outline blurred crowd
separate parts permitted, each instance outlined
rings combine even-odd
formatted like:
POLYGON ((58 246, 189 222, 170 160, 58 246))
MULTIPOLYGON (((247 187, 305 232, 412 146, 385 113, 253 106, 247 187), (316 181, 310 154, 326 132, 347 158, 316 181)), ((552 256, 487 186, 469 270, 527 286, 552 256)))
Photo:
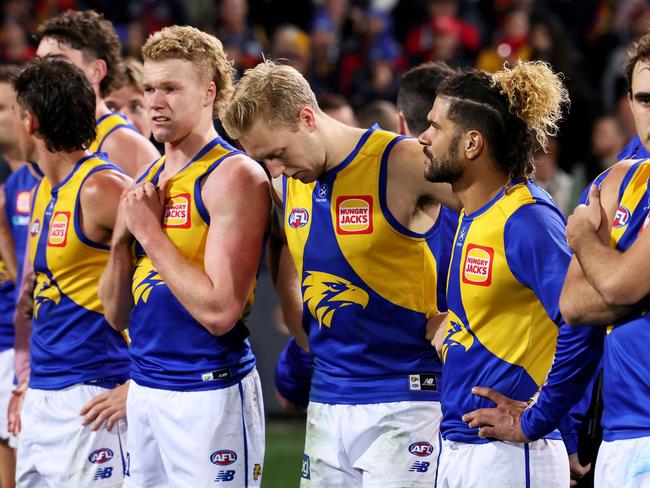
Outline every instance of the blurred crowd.
POLYGON ((425 61, 444 61, 453 67, 478 68, 493 72, 518 59, 546 61, 563 74, 571 99, 571 108, 549 153, 538 155, 537 181, 548 189, 565 212, 570 212, 586 182, 615 161, 616 154, 634 134, 634 122, 626 100, 626 81, 621 67, 628 45, 650 29, 650 2, 642 0, 416 0, 249 0, 4 0, 0 28, 0 63, 21 64, 34 56, 35 48, 31 33, 41 21, 66 9, 96 9, 113 22, 122 41, 125 57, 140 58, 140 49, 148 34, 170 24, 189 24, 219 36, 240 74, 264 58, 283 59, 307 76, 322 105, 346 112, 350 123, 362 126, 377 122, 388 130, 394 121, 394 104, 402 72, 425 61))

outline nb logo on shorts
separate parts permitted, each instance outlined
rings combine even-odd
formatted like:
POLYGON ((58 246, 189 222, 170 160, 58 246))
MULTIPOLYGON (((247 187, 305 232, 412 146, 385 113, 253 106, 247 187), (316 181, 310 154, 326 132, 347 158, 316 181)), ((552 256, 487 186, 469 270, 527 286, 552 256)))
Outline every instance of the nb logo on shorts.
POLYGON ((236 471, 234 470, 227 470, 223 471, 219 471, 214 481, 217 482, 228 482, 233 481, 236 471))
POLYGON ((93 480, 100 480, 110 478, 112 475, 113 468, 111 467, 108 467, 104 468, 98 468, 93 478, 93 480))
POLYGON ((303 459, 301 474, 301 477, 305 479, 310 479, 310 459, 308 455, 304 454, 303 459))
POLYGON ((417 472, 422 473, 427 472, 430 465, 430 463, 428 462, 419 461, 415 461, 412 465, 409 470, 409 472, 417 472))

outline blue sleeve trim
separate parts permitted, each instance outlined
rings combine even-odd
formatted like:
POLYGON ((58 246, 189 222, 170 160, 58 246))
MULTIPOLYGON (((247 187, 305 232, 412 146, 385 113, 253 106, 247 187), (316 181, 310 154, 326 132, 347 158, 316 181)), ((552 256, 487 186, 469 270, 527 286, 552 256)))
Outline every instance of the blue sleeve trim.
POLYGON ((81 183, 76 197, 74 215, 74 223, 75 233, 81 242, 93 248, 108 251, 110 251, 110 247, 111 246, 96 242, 90 239, 84 234, 79 217, 80 217, 80 201, 81 191, 87 179, 92 175, 98 172, 108 170, 115 170, 115 165, 103 165, 92 169, 84 178, 81 183))
POLYGON ((625 191, 630 181, 636 173, 637 169, 644 160, 639 160, 630 167, 626 173, 623 179, 619 188, 618 203, 621 202, 625 191))
POLYGON ((223 156, 211 164, 206 171, 199 176, 195 181, 194 190, 194 196, 195 204, 200 215, 205 222, 210 226, 210 216, 203 202, 201 194, 201 182, 225 160, 230 157, 235 155, 244 154, 243 152, 235 150, 223 156))

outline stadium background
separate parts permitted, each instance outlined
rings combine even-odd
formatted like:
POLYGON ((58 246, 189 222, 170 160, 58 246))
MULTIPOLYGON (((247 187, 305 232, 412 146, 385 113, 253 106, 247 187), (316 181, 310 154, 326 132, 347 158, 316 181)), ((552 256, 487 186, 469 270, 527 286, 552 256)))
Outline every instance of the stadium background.
MULTIPOLYGON (((190 24, 220 37, 240 74, 263 58, 283 58, 306 75, 321 101, 330 100, 335 105, 347 101, 357 115, 360 125, 391 119, 393 107, 377 100, 395 103, 401 73, 423 61, 442 60, 455 67, 475 67, 492 71, 519 58, 544 60, 563 73, 571 96, 571 109, 549 154, 539 154, 537 180, 551 192, 565 213, 570 212, 587 181, 615 161, 615 155, 634 133, 634 123, 625 98, 626 85, 621 66, 630 43, 650 29, 650 3, 638 0, 317 0, 3 0, 0 21, 0 64, 22 64, 34 56, 35 46, 31 35, 41 21, 66 9, 96 9, 113 22, 124 45, 123 56, 139 58, 139 50, 148 34, 170 24, 190 24)), ((263 386, 268 420, 264 488, 297 487, 302 456, 304 416, 284 413, 274 396, 273 378, 275 361, 287 338, 267 271, 262 267, 255 306, 249 324, 263 386)), ((5 178, 9 167, 0 159, 1 179, 5 178)))

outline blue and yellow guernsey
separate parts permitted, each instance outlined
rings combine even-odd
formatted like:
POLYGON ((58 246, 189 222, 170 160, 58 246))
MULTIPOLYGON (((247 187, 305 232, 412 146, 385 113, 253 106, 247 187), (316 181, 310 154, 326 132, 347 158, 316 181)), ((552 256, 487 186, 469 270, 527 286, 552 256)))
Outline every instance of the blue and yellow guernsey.
MULTIPOLYGON (((173 294, 141 247, 137 246, 137 260, 134 272, 132 289, 135 304, 129 323, 132 362, 131 377, 140 385, 161 389, 184 391, 221 389, 235 384, 253 369, 256 363, 248 339, 249 331, 240 319, 232 330, 219 337, 213 335, 192 316, 173 294)), ((162 230, 187 260, 198 268, 203 269, 210 218, 201 198, 201 183, 225 159, 240 153, 220 138, 216 138, 208 144, 181 170, 170 178, 167 190, 162 230)), ((156 185, 165 163, 164 155, 148 169, 139 181, 151 181, 156 185)), ((252 306, 254 294, 253 286, 244 312, 245 316, 252 306)))
POLYGON ((439 302, 439 283, 444 284, 457 214, 443 208, 435 225, 425 234, 417 234, 402 226, 389 212, 386 202, 387 163, 391 150, 402 137, 373 127, 362 136, 353 152, 337 166, 322 175, 316 182, 308 184, 284 178, 285 231, 289 248, 301 279, 303 299, 303 325, 309 336, 310 349, 315 356, 310 401, 339 404, 362 404, 412 400, 439 401, 440 364, 435 351, 425 337, 427 319, 446 306, 439 302))
POLYGON ((102 147, 106 138, 114 131, 121 128, 126 128, 137 131, 128 121, 123 115, 115 113, 111 113, 101 117, 101 118, 97 120, 96 133, 95 139, 91 144, 89 148, 90 152, 95 153, 102 152, 102 147))
POLYGON ((598 360, 600 337, 592 328, 571 328, 564 323, 559 310, 559 297, 571 254, 566 242, 564 218, 548 194, 534 184, 519 182, 507 191, 502 190, 480 210, 468 215, 462 214, 455 240, 447 287, 449 322, 443 347, 442 434, 445 439, 469 443, 490 442, 477 437, 477 429, 470 429, 461 416, 479 408, 494 407, 492 402, 472 394, 473 386, 490 387, 516 400, 528 401, 547 380, 536 405, 522 414, 522 429, 529 439, 536 439, 553 431, 571 406, 580 398, 598 360))
MULTIPOLYGON (((26 164, 10 175, 3 187, 5 195, 5 214, 11 230, 17 259, 18 273, 16 283, 20 283, 22 272, 22 266, 25 250, 25 245, 31 210, 31 190, 40 179, 38 167, 26 164)), ((0 352, 12 348, 14 344, 14 332, 13 317, 16 300, 16 288, 9 276, 4 262, 0 259, 0 352)))
POLYGON ((81 226, 80 191, 89 176, 99 171, 122 171, 97 155, 90 155, 78 161, 69 175, 55 187, 44 177, 35 189, 29 237, 29 251, 36 277, 31 343, 31 366, 30 387, 45 390, 61 389, 77 383, 90 382, 113 385, 128 378, 129 361, 126 343, 122 336, 111 328, 103 316, 104 310, 97 293, 99 281, 109 258, 109 247, 91 240, 84 234, 81 226))
MULTIPOLYGON (((609 328, 605 341, 605 347, 603 361, 603 399, 604 409, 602 419, 603 439, 607 441, 650 436, 650 361, 648 355, 648 346, 650 342, 650 316, 645 312, 632 318, 616 324, 609 328)), ((626 251, 646 228, 650 222, 650 189, 648 185, 650 174, 650 160, 646 159, 635 162, 627 172, 620 186, 619 203, 610 234, 610 245, 622 252, 626 251)))

